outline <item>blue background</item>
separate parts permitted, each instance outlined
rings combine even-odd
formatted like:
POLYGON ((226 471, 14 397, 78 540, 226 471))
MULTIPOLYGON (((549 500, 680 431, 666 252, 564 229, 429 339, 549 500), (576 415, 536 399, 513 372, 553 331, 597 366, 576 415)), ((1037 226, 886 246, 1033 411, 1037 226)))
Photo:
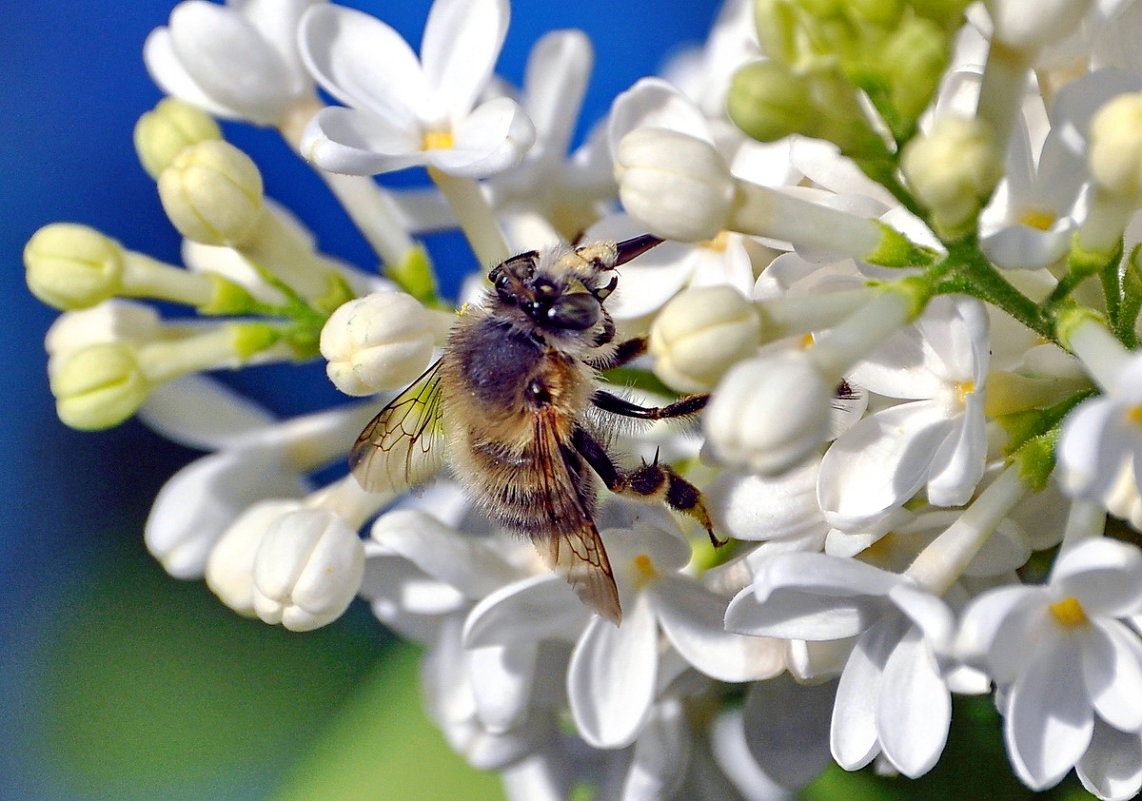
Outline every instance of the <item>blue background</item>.
MULTIPOLYGON (((306 709, 332 710, 366 670, 385 638, 360 609, 339 627, 303 639, 240 620, 218 607, 199 584, 181 584, 164 576, 141 550, 141 529, 151 501, 166 477, 198 454, 165 442, 134 421, 101 434, 72 432, 57 420, 45 375, 42 337, 57 313, 36 301, 24 286, 21 250, 28 237, 42 224, 67 220, 92 225, 132 248, 177 263, 178 239, 160 209, 153 182, 138 165, 130 142, 134 121, 161 97, 142 66, 141 46, 150 29, 165 23, 173 3, 139 0, 127 4, 51 2, 8 5, 0 31, 0 103, 4 145, 0 150, 0 293, 6 308, 0 339, 3 356, 0 497, 0 798, 264 798, 280 773, 305 749, 306 709), (281 671, 283 699, 309 693, 291 709, 278 707, 270 731, 248 743, 264 708, 229 709, 239 745, 222 732, 202 738, 220 719, 210 717, 210 706, 256 695, 264 669, 281 671), (164 750, 148 753, 147 747, 165 736, 164 750), (132 774, 130 764, 151 762, 132 774), (181 755, 163 765, 167 752, 181 755)), ((577 3, 516 2, 499 72, 518 85, 529 48, 542 33, 560 27, 582 27, 593 39, 597 57, 580 131, 602 116, 614 95, 657 69, 671 49, 703 39, 717 8, 714 0, 669 4, 644 0, 583 0, 577 3)), ((226 136, 252 154, 265 174, 267 193, 298 213, 317 235, 323 249, 369 268, 371 253, 328 196, 322 183, 288 153, 276 133, 227 125, 226 136)), ((317 364, 301 371, 261 368, 237 376, 236 382, 280 414, 299 413, 338 401, 317 364)), ((418 43, 428 2, 351 2, 379 16, 418 43)), ((474 266, 460 242, 446 238, 429 243, 442 270, 458 274, 474 266)))

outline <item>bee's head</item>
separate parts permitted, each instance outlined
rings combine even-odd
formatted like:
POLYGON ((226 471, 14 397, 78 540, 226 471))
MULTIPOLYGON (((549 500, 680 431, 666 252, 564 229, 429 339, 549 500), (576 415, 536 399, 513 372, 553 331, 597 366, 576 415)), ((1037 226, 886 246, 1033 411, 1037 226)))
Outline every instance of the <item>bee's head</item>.
POLYGON ((500 301, 517 307, 535 323, 545 327, 582 332, 595 325, 603 315, 603 303, 617 286, 618 277, 613 275, 604 284, 601 275, 641 254, 662 240, 645 235, 618 243, 600 242, 569 249, 561 248, 543 252, 530 251, 517 255, 495 267, 488 276, 500 301))

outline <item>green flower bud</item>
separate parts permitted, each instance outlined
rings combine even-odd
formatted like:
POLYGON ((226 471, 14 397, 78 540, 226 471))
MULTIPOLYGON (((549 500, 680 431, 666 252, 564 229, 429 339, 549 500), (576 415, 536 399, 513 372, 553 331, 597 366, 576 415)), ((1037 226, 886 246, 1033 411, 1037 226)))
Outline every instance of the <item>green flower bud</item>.
POLYGON ((727 100, 728 113, 731 119, 741 130, 754 139, 764 142, 776 141, 790 134, 802 132, 812 127, 815 113, 808 86, 803 79, 793 74, 789 69, 774 61, 758 61, 742 67, 733 77, 727 100))
POLYGON ((159 102, 153 110, 142 115, 137 122, 134 131, 134 142, 137 154, 144 168, 152 178, 156 179, 171 163, 176 155, 184 148, 202 141, 222 138, 221 130, 213 118, 199 109, 174 98, 168 97, 159 102))
POLYGON ((31 292, 42 301, 60 310, 87 308, 115 295, 120 289, 124 266, 124 250, 116 241, 87 226, 56 222, 40 228, 29 240, 23 254, 26 270, 26 281, 31 292))
POLYGON ((187 238, 204 244, 228 246, 239 245, 245 241, 257 224, 263 212, 263 185, 259 170, 250 158, 237 148, 221 140, 206 140, 182 149, 159 176, 158 187, 163 207, 175 227, 187 238))
POLYGON ((878 57, 879 62, 889 87, 889 98, 895 110, 909 129, 931 102, 949 61, 949 39, 938 24, 926 19, 915 17, 902 23, 885 44, 878 57))
POLYGON ((61 420, 70 427, 82 430, 99 430, 117 425, 133 414, 147 397, 150 387, 136 357, 135 349, 127 343, 101 343, 75 352, 63 361, 50 377, 51 391, 56 398, 57 412, 61 420))

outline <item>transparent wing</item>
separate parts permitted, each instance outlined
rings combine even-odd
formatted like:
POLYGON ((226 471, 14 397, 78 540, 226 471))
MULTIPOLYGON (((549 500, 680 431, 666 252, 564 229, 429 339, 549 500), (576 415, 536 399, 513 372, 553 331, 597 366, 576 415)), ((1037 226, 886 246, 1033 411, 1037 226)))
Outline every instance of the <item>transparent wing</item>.
POLYGON ((582 601, 594 611, 618 625, 622 615, 618 593, 610 563, 590 510, 572 474, 583 468, 575 456, 564 451, 560 444, 555 425, 548 415, 540 414, 535 417, 535 439, 540 457, 539 463, 546 467, 541 471, 543 484, 542 501, 546 506, 545 513, 552 526, 549 532, 531 534, 532 542, 550 567, 565 578, 582 601))
POLYGON ((440 380, 441 361, 438 360, 405 390, 380 411, 363 430, 349 454, 349 468, 364 489, 376 492, 413 486, 428 479, 442 467, 446 458, 446 444, 443 440, 442 416, 443 408, 440 380))

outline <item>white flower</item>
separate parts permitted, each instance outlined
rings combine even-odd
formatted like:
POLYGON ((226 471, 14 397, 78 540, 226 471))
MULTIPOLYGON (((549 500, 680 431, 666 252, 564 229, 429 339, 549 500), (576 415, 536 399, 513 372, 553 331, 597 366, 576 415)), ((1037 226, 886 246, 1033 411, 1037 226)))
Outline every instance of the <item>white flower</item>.
POLYGON ((286 513, 300 510, 302 501, 278 499, 257 502, 240 514, 220 537, 211 550, 206 563, 204 577, 209 588, 231 609, 247 617, 256 617, 255 601, 254 568, 258 550, 270 526, 286 513))
POLYGON ((819 499, 831 522, 840 527, 861 526, 902 505, 925 486, 930 502, 941 507, 966 504, 983 473, 987 447, 983 406, 988 364, 987 316, 982 304, 973 298, 944 296, 933 300, 916 324, 896 334, 870 359, 849 373, 851 380, 875 393, 909 400, 870 415, 840 436, 826 454, 821 468, 819 499))
MULTIPOLYGON (((690 550, 664 512, 649 510, 655 523, 636 518, 632 528, 602 530, 625 613, 620 627, 572 602, 564 581, 555 576, 541 576, 509 586, 478 604, 467 621, 465 639, 468 647, 531 643, 544 638, 577 638, 567 673, 568 698, 579 735, 596 748, 614 748, 630 745, 644 728, 658 692, 661 665, 660 630, 681 658, 706 675, 726 681, 743 681, 773 675, 783 668, 781 644, 725 633, 721 621, 725 601, 678 571, 690 560, 690 550)), ((634 514, 647 518, 641 509, 634 514)))
POLYGON ((261 125, 277 125, 300 102, 313 96, 313 83, 304 70, 297 52, 296 29, 304 10, 322 0, 233 1, 223 5, 201 0, 186 0, 173 8, 168 27, 158 27, 149 35, 144 46, 144 59, 153 79, 165 92, 219 117, 248 120, 261 125))
POLYGON ((506 0, 436 0, 429 14, 421 46, 421 61, 394 29, 365 13, 334 5, 314 6, 302 19, 299 40, 304 62, 320 85, 348 107, 325 108, 310 121, 299 150, 324 170, 361 175, 380 173, 422 164, 459 177, 486 177, 519 163, 535 138, 534 127, 516 101, 501 96, 476 106, 476 100, 491 74, 507 28, 509 10, 506 0))
POLYGON ((1005 741, 1010 759, 1021 780, 1035 790, 1055 785, 1079 760, 1097 784, 1112 771, 1118 776, 1142 776, 1142 761, 1117 766, 1109 756, 1120 749, 1121 738, 1107 731, 1094 741, 1096 717, 1113 729, 1135 736, 1142 728, 1142 643, 1121 619, 1142 612, 1142 555, 1136 547, 1103 538, 1091 538, 1062 551, 1045 586, 1008 586, 991 591, 975 599, 964 613, 957 645, 963 657, 985 669, 1002 690, 1005 741))
POLYGON ((753 584, 732 600, 726 614, 726 629, 754 635, 813 641, 856 639, 840 678, 831 721, 831 749, 834 759, 847 770, 858 769, 882 754, 897 770, 912 778, 933 768, 945 744, 951 713, 951 697, 940 671, 937 650, 944 649, 952 627, 951 611, 937 598, 916 588, 905 578, 855 561, 821 554, 793 553, 776 555, 760 564, 753 584))

